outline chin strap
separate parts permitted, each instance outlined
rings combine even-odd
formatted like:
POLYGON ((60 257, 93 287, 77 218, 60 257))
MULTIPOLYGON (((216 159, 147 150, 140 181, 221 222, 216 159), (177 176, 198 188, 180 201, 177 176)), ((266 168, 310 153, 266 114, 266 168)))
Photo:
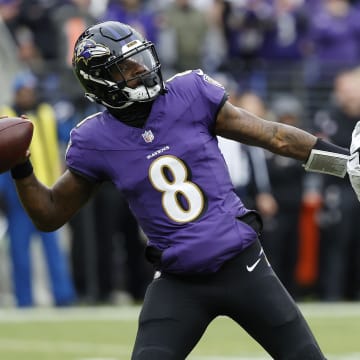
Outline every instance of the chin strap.
POLYGON ((148 88, 142 85, 134 89, 125 86, 122 90, 128 94, 128 99, 129 101, 122 104, 118 106, 114 106, 96 96, 95 94, 91 93, 85 93, 85 97, 90 101, 99 103, 108 108, 117 109, 123 109, 135 103, 144 103, 152 101, 159 95, 161 94, 161 85, 156 85, 151 88, 148 88))
POLYGON ((106 108, 117 109, 123 109, 133 104, 133 102, 129 102, 125 103, 121 106, 115 107, 102 100, 95 95, 91 93, 85 93, 85 96, 89 101, 94 102, 95 102, 106 107, 106 108))

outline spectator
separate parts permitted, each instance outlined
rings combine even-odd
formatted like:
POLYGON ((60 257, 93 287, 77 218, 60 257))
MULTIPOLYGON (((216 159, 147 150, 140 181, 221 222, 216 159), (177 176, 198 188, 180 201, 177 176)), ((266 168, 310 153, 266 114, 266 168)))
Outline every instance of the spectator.
MULTIPOLYGON (((242 144, 243 148, 249 159, 249 179, 246 187, 247 197, 246 196, 248 206, 255 207, 265 219, 274 214, 278 206, 271 192, 271 185, 264 150, 260 148, 247 146, 242 144)), ((245 92, 237 99, 237 105, 254 114, 259 117, 265 118, 270 114, 264 101, 258 94, 251 92, 245 92)))
MULTIPOLYGON (((254 201, 250 200, 251 195, 248 194, 248 188, 252 174, 253 166, 253 158, 252 154, 256 154, 258 149, 260 154, 264 154, 262 149, 252 148, 238 142, 219 136, 218 137, 218 144, 227 165, 232 182, 233 183, 235 192, 241 197, 247 206, 251 205, 254 206, 254 201)), ((236 84, 232 79, 231 76, 226 76, 223 74, 217 74, 216 79, 228 89, 229 101, 234 104, 245 105, 245 110, 248 103, 256 104, 257 96, 250 93, 238 94, 236 84)), ((257 108, 257 104, 252 109, 257 108)), ((264 180, 264 175, 260 177, 264 180)), ((261 159, 265 160, 263 155, 261 159)), ((256 165, 255 169, 259 169, 256 165)), ((266 174, 265 175, 265 182, 266 180, 266 174)), ((266 173, 266 168, 264 168, 266 173)))
POLYGON ((162 35, 167 31, 166 44, 162 43, 159 44, 159 56, 163 59, 167 59, 166 65, 172 68, 172 72, 183 71, 202 67, 205 48, 205 43, 207 32, 207 20, 204 12, 194 7, 190 0, 176 0, 166 8, 162 13, 162 20, 161 29, 162 35), (170 57, 168 51, 172 52, 170 57))
POLYGON ((32 34, 34 46, 38 50, 45 62, 49 64, 56 60, 58 53, 58 46, 48 46, 54 42, 55 32, 54 24, 51 18, 51 12, 54 7, 54 1, 33 0, 31 1, 20 1, 19 14, 17 21, 17 27, 29 29, 32 34))
POLYGON ((0 104, 7 104, 11 102, 12 98, 12 83, 16 73, 20 70, 21 64, 18 58, 17 45, 8 25, 10 23, 18 16, 19 12, 18 1, 14 0, 0 0, 0 30, 1 34, 0 41, 0 66, 3 70, 1 74, 1 78, 2 90, 0 94, 0 104))
POLYGON ((107 9, 103 15, 103 19, 106 20, 120 21, 126 23, 130 25, 151 41, 156 43, 158 35, 157 20, 156 16, 154 11, 151 11, 146 8, 143 1, 139 0, 112 0, 108 5, 107 9))
MULTIPOLYGON (((299 219, 302 202, 305 173, 300 163, 292 159, 268 152, 265 152, 267 169, 268 169, 271 191, 276 203, 276 207, 275 211, 264 216, 263 245, 269 260, 286 288, 293 296, 297 296, 297 287, 295 273, 297 261, 299 242, 299 219)), ((284 124, 302 127, 303 106, 297 98, 289 95, 278 95, 271 104, 270 109, 274 116, 274 120, 284 124)))
POLYGON ((260 52, 260 56, 264 61, 267 80, 267 93, 290 91, 295 88, 298 92, 302 81, 302 64, 305 54, 305 43, 307 28, 307 18, 301 1, 297 0, 275 0, 271 10, 262 20, 263 28, 263 43, 260 52))
MULTIPOLYGON (((261 212, 263 216, 274 213, 277 205, 271 193, 268 170, 267 169, 264 150, 260 148, 253 147, 230 140, 219 137, 219 146, 224 156, 229 169, 233 184, 234 184, 236 193, 241 197, 246 205, 250 207, 255 207, 261 212)), ((266 117, 266 108, 264 102, 257 94, 250 92, 245 92, 236 96, 230 96, 231 101, 242 108, 255 114, 260 117, 266 117)))
MULTIPOLYGON (((10 255, 12 266, 14 290, 18 307, 29 307, 35 305, 32 289, 32 271, 30 246, 33 236, 37 235, 41 238, 50 278, 54 304, 58 306, 64 306, 72 304, 75 300, 75 295, 66 257, 61 247, 59 231, 46 233, 37 231, 30 219, 24 210, 16 194, 16 190, 9 174, 7 173, 0 177, 0 190, 6 201, 6 206, 8 222, 8 229, 10 244, 10 255)), ((0 113, 10 116, 28 115, 35 125, 33 139, 30 149, 32 154, 33 164, 42 180, 48 186, 52 185, 61 172, 61 162, 59 157, 55 115, 51 106, 45 103, 39 103, 36 97, 36 91, 37 79, 30 73, 19 73, 15 79, 14 88, 14 100, 12 108, 3 106, 0 113)))
POLYGON ((113 184, 107 183, 102 186, 94 199, 94 211, 96 238, 97 270, 98 287, 97 302, 116 302, 116 293, 125 292, 131 297, 131 301, 140 302, 144 299, 145 291, 147 286, 153 278, 153 269, 145 260, 145 250, 146 242, 141 233, 139 226, 128 205, 123 195, 117 191, 113 184))
POLYGON ((206 13, 208 22, 208 28, 206 37, 205 50, 203 61, 203 66, 204 70, 210 73, 215 73, 219 70, 225 59, 227 52, 227 46, 224 29, 224 19, 223 15, 226 7, 226 4, 224 0, 213 0, 215 1, 210 1, 210 3, 204 11, 206 13))
POLYGON ((80 86, 74 84, 73 79, 73 74, 71 68, 71 59, 73 47, 77 37, 90 24, 96 22, 96 20, 91 13, 90 10, 91 0, 71 0, 66 2, 62 2, 50 12, 51 22, 54 24, 55 36, 53 40, 57 48, 57 69, 60 82, 60 90, 63 97, 70 101, 74 101, 79 103, 78 98, 84 98, 80 86))
POLYGON ((266 1, 251 0, 244 2, 239 2, 225 1, 223 9, 223 21, 225 37, 227 44, 227 55, 220 69, 231 72, 234 76, 242 89, 253 91, 262 95, 266 95, 266 81, 264 73, 263 65, 260 58, 260 51, 263 45, 264 38, 263 29, 263 20, 271 11, 271 4, 266 1))
POLYGON ((336 75, 341 71, 358 64, 360 60, 360 25, 359 20, 360 12, 347 0, 323 0, 320 6, 314 7, 312 13, 308 16, 309 20, 309 32, 308 36, 309 40, 306 70, 306 83, 309 89, 309 104, 312 114, 325 106, 331 91, 333 81, 336 75))

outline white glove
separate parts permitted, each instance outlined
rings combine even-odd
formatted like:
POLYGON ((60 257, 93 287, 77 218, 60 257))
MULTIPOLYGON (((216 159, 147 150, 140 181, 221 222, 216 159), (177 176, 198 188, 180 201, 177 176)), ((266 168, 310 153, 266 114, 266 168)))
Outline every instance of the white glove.
POLYGON ((347 163, 347 172, 349 176, 352 187, 356 194, 359 201, 360 201, 360 165, 359 160, 360 138, 360 120, 356 125, 353 131, 352 135, 352 139, 351 143, 350 150, 351 155, 347 163))

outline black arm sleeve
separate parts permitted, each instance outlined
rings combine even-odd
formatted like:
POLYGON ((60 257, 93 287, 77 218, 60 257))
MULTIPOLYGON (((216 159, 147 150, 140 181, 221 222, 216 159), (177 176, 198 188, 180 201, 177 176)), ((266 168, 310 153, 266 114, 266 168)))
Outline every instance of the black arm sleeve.
POLYGON ((331 143, 320 138, 318 138, 313 148, 313 149, 330 152, 343 154, 346 155, 350 155, 350 153, 349 149, 341 147, 337 145, 331 143))

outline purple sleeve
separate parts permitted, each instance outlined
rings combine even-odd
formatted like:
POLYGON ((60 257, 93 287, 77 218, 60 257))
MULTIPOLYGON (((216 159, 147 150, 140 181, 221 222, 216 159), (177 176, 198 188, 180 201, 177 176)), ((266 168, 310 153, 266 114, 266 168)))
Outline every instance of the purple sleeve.
POLYGON ((93 182, 100 182, 104 180, 99 169, 103 168, 102 167, 101 154, 99 151, 89 149, 81 145, 84 141, 79 133, 83 128, 75 128, 71 131, 69 144, 66 152, 65 157, 67 166, 71 171, 80 175, 93 182))
POLYGON ((197 71, 197 84, 202 96, 203 107, 207 115, 204 119, 211 119, 211 123, 207 125, 213 126, 219 111, 224 104, 228 97, 224 87, 218 82, 211 77, 204 73, 200 70, 197 71))

